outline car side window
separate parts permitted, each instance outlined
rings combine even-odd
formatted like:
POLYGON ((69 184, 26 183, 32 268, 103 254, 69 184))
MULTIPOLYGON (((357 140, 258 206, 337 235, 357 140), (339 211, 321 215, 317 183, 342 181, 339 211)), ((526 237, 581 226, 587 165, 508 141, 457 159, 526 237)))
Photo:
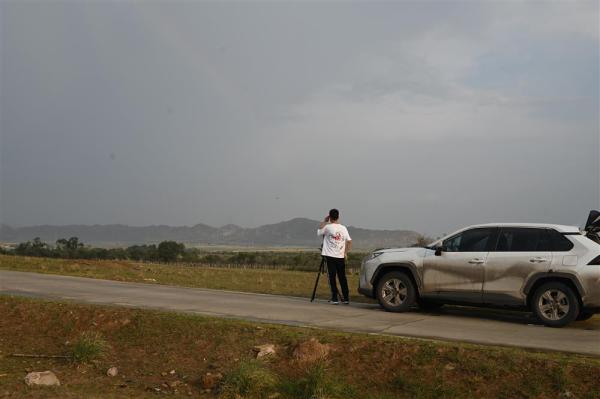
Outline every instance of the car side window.
POLYGON ((487 251, 488 245, 493 233, 493 229, 487 228, 477 228, 473 229, 467 230, 445 240, 443 243, 446 252, 480 252, 487 251))
POLYGON ((444 248, 446 252, 458 252, 463 233, 459 233, 461 234, 456 235, 445 240, 443 243, 444 248))
POLYGON ((532 252, 551 251, 551 239, 547 229, 529 228, 502 228, 498 240, 496 251, 503 252, 532 252))
POLYGON ((567 238, 563 235, 557 231, 553 229, 549 229, 548 234, 550 237, 551 247, 552 251, 558 252, 562 252, 569 251, 574 247, 574 244, 567 238))

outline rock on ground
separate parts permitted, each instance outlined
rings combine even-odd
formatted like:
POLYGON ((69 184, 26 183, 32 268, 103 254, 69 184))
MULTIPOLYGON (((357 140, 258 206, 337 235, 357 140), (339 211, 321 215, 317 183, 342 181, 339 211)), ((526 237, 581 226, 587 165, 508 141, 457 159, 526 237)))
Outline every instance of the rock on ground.
POLYGON ((117 376, 118 372, 118 368, 113 366, 108 369, 106 373, 108 377, 113 377, 117 376))
POLYGON ((317 339, 312 338, 308 341, 306 341, 297 345, 292 354, 293 358, 301 362, 313 362, 327 358, 331 350, 330 345, 320 343, 317 339))
POLYGON ((254 351, 256 352, 256 356, 257 358, 261 358, 266 356, 275 355, 276 353, 275 349, 275 345, 271 344, 264 344, 266 345, 262 345, 254 347, 254 351))
POLYGON ((220 382, 223 378, 223 375, 220 373, 212 373, 208 372, 202 377, 201 382, 202 388, 206 390, 210 390, 215 388, 220 382))
POLYGON ((50 386, 60 386, 60 382, 54 373, 50 371, 46 371, 42 372, 32 372, 28 373, 25 377, 25 383, 29 386, 35 385, 50 386))

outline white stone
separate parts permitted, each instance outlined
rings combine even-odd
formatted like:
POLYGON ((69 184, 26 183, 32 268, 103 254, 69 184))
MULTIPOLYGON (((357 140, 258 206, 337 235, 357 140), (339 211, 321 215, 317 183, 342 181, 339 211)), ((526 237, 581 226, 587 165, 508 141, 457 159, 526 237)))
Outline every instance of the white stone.
POLYGON ((60 386, 60 382, 54 373, 50 371, 46 371, 42 372, 32 372, 28 373, 25 377, 25 383, 29 386, 35 385, 50 386, 60 386))
POLYGON ((256 352, 256 356, 257 358, 261 358, 266 356, 275 355, 276 353, 275 349, 275 345, 271 344, 264 344, 266 345, 262 345, 254 347, 254 351, 256 352))

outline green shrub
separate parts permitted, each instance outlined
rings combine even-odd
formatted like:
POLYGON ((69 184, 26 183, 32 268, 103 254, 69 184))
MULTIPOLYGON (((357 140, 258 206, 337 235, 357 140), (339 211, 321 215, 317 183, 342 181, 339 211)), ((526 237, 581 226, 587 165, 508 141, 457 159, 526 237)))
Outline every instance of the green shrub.
POLYGON ((108 347, 108 345, 99 332, 89 331, 83 333, 74 343, 70 351, 71 360, 75 363, 87 363, 100 358, 104 355, 108 347))
POLYGON ((327 377, 326 373, 327 371, 324 363, 320 362, 310 368, 306 374, 305 378, 301 380, 303 391, 302 397, 308 399, 318 399, 325 398, 331 390, 330 382, 327 377))
POLYGON ((308 368, 303 378, 297 380, 285 382, 281 384, 280 389, 285 394, 290 397, 301 399, 352 398, 357 396, 355 389, 351 386, 343 383, 339 380, 333 377, 329 371, 325 362, 318 362, 308 368))
POLYGON ((235 398, 240 396, 251 398, 262 398, 267 397, 272 394, 277 384, 277 376, 261 362, 257 360, 251 359, 249 360, 242 360, 236 368, 226 375, 221 385, 220 393, 222 398, 235 398))

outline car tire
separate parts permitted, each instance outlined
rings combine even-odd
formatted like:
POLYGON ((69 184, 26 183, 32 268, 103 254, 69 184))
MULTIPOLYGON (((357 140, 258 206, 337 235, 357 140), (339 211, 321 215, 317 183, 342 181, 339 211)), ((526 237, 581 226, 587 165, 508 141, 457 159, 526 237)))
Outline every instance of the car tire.
POLYGON ((579 313, 579 301, 573 290, 566 283, 558 282, 550 282, 543 284, 535 290, 531 304, 532 309, 537 318, 545 325, 551 327, 562 327, 576 320, 579 313))
POLYGON ((380 304, 386 311, 395 312, 405 312, 415 305, 416 295, 416 290, 413 281, 406 273, 400 272, 389 272, 380 279, 377 285, 376 292, 376 296, 380 304))
POLYGON ((586 311, 581 311, 577 317, 576 320, 579 321, 584 321, 589 319, 595 315, 595 313, 594 312, 586 311))

